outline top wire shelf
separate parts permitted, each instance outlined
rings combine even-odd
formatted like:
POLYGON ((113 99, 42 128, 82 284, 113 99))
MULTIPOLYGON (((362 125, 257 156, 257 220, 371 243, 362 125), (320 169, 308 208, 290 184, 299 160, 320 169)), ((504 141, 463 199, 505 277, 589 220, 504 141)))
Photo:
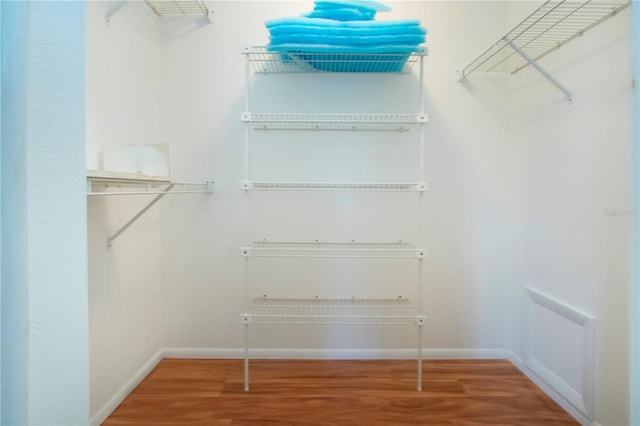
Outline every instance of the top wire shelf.
POLYGON ((609 18, 630 6, 631 0, 549 0, 520 23, 502 38, 463 69, 461 78, 466 77, 474 72, 502 72, 515 73, 530 64, 512 45, 516 45, 523 53, 534 61, 538 60, 569 42, 609 18))
POLYGON ((425 56, 429 53, 426 47, 420 47, 418 52, 410 53, 385 53, 313 52, 292 51, 286 52, 271 52, 264 46, 244 47, 242 53, 246 54, 253 71, 257 73, 299 73, 322 72, 361 73, 387 73, 408 74, 419 61, 421 56, 425 56))
POLYGON ((425 258, 425 251, 410 243, 402 241, 394 242, 300 242, 265 241, 256 241, 247 246, 242 248, 242 254, 246 257, 252 256, 257 257, 296 257, 319 258, 425 258))
POLYGON ((180 16, 193 15, 210 16, 210 11, 203 1, 199 0, 146 0, 146 2, 157 15, 162 17, 167 16, 180 16))

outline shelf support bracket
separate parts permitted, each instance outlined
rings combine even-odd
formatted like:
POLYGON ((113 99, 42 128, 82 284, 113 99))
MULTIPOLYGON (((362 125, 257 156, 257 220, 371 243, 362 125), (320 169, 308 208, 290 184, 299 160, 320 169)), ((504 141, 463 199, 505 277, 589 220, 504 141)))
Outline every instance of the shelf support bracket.
POLYGON ((170 183, 163 191, 163 193, 159 194, 131 219, 117 231, 117 232, 107 239, 107 247, 110 249, 112 246, 114 240, 119 236, 135 222, 143 215, 154 205, 168 193, 170 192, 175 185, 175 183, 170 183))
POLYGON ((573 95, 569 90, 547 71, 528 55, 518 46, 511 40, 505 37, 503 40, 521 56, 531 65, 535 68, 546 78, 565 94, 566 97, 569 104, 573 104, 573 95))
POLYGON ((108 26, 109 25, 112 17, 127 3, 128 3, 128 0, 120 0, 109 9, 105 17, 105 22, 108 26))

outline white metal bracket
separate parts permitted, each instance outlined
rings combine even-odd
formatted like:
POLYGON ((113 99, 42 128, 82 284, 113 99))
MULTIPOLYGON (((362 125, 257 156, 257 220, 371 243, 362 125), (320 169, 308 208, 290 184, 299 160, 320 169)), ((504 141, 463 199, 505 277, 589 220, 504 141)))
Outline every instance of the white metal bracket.
POLYGON ((245 180, 241 181, 241 189, 245 191, 249 191, 249 190, 253 189, 253 185, 251 181, 243 181, 245 180))
POLYGON ((418 192, 423 192, 428 191, 428 183, 426 182, 417 182, 416 184, 416 188, 418 192))
POLYGON ((420 46, 419 50, 416 53, 420 56, 428 56, 429 52, 428 51, 428 47, 426 46, 420 46))
POLYGON ((241 51, 242 54, 250 54, 252 50, 251 46, 242 46, 241 51))
POLYGON ((427 317, 428 316, 423 315, 419 315, 417 316, 416 317, 416 325, 421 326, 422 326, 425 324, 427 317))
POLYGON ((111 18, 127 3, 128 3, 128 0, 121 0, 116 3, 108 10, 106 15, 105 18, 105 23, 106 25, 110 25, 111 18))
POLYGON ((209 193, 213 193, 214 191, 215 185, 214 187, 215 182, 213 181, 208 181, 204 184, 206 184, 206 191, 209 193))
POLYGON ((426 249, 418 249, 416 252, 416 258, 421 259, 423 259, 427 257, 427 253, 428 254, 426 249))
POLYGON ((241 115, 240 120, 244 122, 250 122, 252 119, 252 113, 250 112, 241 112, 241 115))
POLYGON ((546 78, 552 83, 560 90, 564 93, 567 98, 569 104, 573 104, 573 96, 571 92, 554 77, 527 54, 509 38, 505 37, 503 40, 517 52, 524 59, 531 65, 535 68, 546 78))
POLYGON ((111 248, 114 240, 119 236, 135 222, 154 205, 170 191, 175 185, 175 183, 170 183, 163 191, 163 193, 159 194, 131 219, 117 231, 117 232, 107 239, 107 247, 111 248))
POLYGON ((426 113, 418 113, 416 116, 416 121, 419 123, 427 123, 428 121, 428 114, 426 113))
POLYGON ((241 250, 241 255, 246 258, 250 257, 252 254, 251 248, 247 247, 242 247, 241 250))
POLYGON ((240 315, 242 324, 251 324, 252 322, 252 315, 247 313, 240 315))

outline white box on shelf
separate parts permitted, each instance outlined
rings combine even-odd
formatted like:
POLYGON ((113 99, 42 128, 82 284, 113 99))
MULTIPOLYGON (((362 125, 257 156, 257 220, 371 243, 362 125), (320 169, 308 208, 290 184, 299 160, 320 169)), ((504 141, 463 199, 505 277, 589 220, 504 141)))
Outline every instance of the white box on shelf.
POLYGON ((130 145, 112 145, 104 147, 103 152, 103 169, 112 172, 133 173, 148 176, 171 176, 169 160, 169 148, 167 144, 132 144, 130 145))

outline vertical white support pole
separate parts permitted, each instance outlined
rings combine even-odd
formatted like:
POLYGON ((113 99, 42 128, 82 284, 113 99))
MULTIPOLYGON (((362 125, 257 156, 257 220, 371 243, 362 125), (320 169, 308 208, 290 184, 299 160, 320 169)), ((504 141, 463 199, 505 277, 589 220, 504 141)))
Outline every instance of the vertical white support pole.
MULTIPOLYGON (((245 322, 244 327, 244 391, 249 392, 249 324, 245 322)), ((249 48, 245 48, 245 111, 250 113, 250 75, 249 48)), ((249 151, 250 147, 249 140, 249 124, 245 123, 245 162, 244 167, 245 171, 244 178, 245 182, 249 182, 249 151)), ((243 263, 243 277, 244 297, 245 303, 247 306, 249 302, 248 263, 248 257, 245 256, 243 263)), ((249 219, 249 192, 244 190, 245 204, 245 224, 249 219)), ((245 237, 247 236, 248 232, 245 232, 245 237)), ((248 229, 247 225, 244 229, 248 229)))
POLYGON ((244 353, 244 391, 247 392, 249 391, 249 328, 248 330, 249 324, 245 322, 244 327, 244 342, 245 346, 244 353))
POLYGON ((418 325, 418 363, 417 386, 417 391, 422 391, 422 383, 423 379, 422 374, 422 331, 423 326, 421 322, 418 325))
MULTIPOLYGON (((421 121, 420 126, 420 181, 425 183, 425 151, 424 128, 425 123, 421 121)), ((423 297, 423 258, 420 257, 418 269, 418 300, 416 305, 418 310, 418 315, 423 315, 423 305, 422 301, 423 297)), ((422 322, 418 322, 418 379, 417 390, 422 392, 422 322)), ((424 195, 425 191, 419 191, 419 248, 423 250, 423 233, 424 195)), ((420 113, 424 115, 424 55, 420 55, 420 75, 419 79, 420 101, 420 113)))
MULTIPOLYGON (((249 53, 245 51, 245 112, 250 112, 250 86, 249 88, 250 80, 250 72, 249 53)), ((249 126, 247 123, 245 126, 245 156, 244 167, 245 171, 244 180, 248 181, 249 179, 249 126)))

